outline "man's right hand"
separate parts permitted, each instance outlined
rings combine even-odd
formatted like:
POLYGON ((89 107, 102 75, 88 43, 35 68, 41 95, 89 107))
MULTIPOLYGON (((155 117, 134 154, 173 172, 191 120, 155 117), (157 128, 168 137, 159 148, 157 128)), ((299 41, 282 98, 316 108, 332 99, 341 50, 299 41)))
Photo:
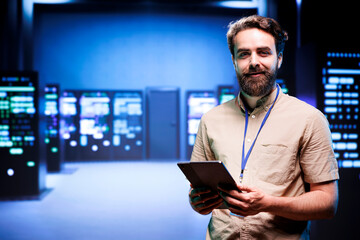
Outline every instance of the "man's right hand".
POLYGON ((223 204, 223 200, 220 196, 218 192, 214 192, 210 190, 212 189, 206 188, 193 188, 192 185, 189 194, 189 200, 192 207, 195 211, 203 215, 206 215, 212 212, 212 210, 219 207, 223 204))

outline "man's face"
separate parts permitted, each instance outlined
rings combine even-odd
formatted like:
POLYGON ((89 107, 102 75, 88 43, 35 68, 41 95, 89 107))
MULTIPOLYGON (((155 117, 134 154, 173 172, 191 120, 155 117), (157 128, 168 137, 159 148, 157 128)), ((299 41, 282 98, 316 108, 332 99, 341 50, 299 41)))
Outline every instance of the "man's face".
POLYGON ((275 83, 277 71, 281 65, 282 61, 282 55, 276 53, 275 39, 270 33, 255 28, 245 30, 238 32, 234 39, 234 52, 233 61, 235 68, 238 81, 242 91, 249 96, 258 97, 264 96, 270 93, 275 86, 275 83))

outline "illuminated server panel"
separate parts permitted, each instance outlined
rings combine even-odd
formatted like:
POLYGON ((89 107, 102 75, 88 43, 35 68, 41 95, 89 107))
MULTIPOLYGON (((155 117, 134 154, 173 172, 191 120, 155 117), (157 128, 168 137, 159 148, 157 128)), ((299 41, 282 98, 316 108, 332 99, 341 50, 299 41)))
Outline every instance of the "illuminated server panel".
POLYGON ((16 72, 18 73, 1 73, 0 90, 0 154, 1 158, 0 163, 0 196, 7 196, 32 195, 38 195, 45 187, 45 183, 46 165, 40 155, 39 138, 38 94, 37 83, 37 73, 32 72, 26 73, 16 72))
POLYGON ((59 127, 60 123, 59 102, 59 85, 55 84, 46 85, 45 90, 45 112, 46 122, 45 139, 46 147, 47 169, 50 172, 60 172, 62 164, 60 154, 60 138, 59 127))
POLYGON ((214 91, 188 91, 187 94, 187 145, 186 143, 187 149, 187 158, 190 159, 193 147, 195 143, 196 136, 198 131, 198 129, 202 115, 207 112, 218 104, 216 96, 214 91))
POLYGON ((65 90, 62 95, 60 99, 60 111, 61 115, 60 126, 60 135, 63 142, 64 156, 64 161, 73 161, 79 159, 79 153, 78 149, 79 141, 79 120, 78 93, 75 91, 65 90))
POLYGON ((80 107, 79 132, 79 143, 81 158, 85 160, 89 159, 104 160, 110 159, 110 147, 112 139, 111 136, 111 117, 110 104, 111 100, 109 92, 99 91, 85 91, 80 93, 79 103, 80 107))
POLYGON ((281 89, 284 94, 288 94, 289 92, 289 90, 284 79, 276 79, 276 83, 279 84, 279 85, 281 89))
POLYGON ((235 98, 236 96, 235 90, 233 86, 218 86, 218 100, 219 104, 221 104, 231 100, 235 98))
POLYGON ((113 134, 112 138, 113 148, 113 159, 142 159, 144 154, 143 133, 143 96, 141 91, 120 91, 114 93, 113 100, 113 134))
POLYGON ((321 90, 322 92, 318 98, 319 109, 323 111, 329 122, 332 135, 334 150, 339 163, 339 167, 346 168, 360 168, 359 145, 359 92, 360 76, 360 53, 338 52, 327 52, 322 62, 322 83, 321 90))

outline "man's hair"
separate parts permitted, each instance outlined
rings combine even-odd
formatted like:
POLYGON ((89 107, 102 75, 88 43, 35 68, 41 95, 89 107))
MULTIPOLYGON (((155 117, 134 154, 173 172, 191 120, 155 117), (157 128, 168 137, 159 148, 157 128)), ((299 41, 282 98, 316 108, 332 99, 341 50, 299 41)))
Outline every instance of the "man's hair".
POLYGON ((277 21, 271 18, 264 17, 256 15, 246 17, 242 18, 237 21, 230 23, 228 27, 229 29, 227 33, 227 39, 229 50, 234 57, 234 39, 237 33, 244 30, 255 28, 262 30, 270 34, 274 37, 275 41, 276 50, 278 55, 283 53, 285 45, 285 43, 288 39, 288 35, 281 27, 277 21))

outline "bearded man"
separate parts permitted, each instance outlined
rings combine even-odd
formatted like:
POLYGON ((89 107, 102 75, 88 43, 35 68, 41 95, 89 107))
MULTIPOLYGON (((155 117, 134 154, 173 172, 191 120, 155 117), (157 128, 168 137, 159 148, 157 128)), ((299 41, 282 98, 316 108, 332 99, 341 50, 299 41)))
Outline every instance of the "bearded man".
POLYGON ((190 188, 189 197, 192 208, 200 214, 212 214, 208 227, 206 239, 309 239, 309 220, 332 218, 336 213, 338 198, 337 181, 339 177, 337 164, 332 147, 331 135, 326 118, 320 111, 294 97, 283 94, 275 79, 283 60, 283 53, 287 34, 274 19, 253 15, 230 24, 227 35, 228 43, 241 92, 236 98, 211 110, 202 117, 192 155, 191 161, 202 161, 221 160, 237 183, 237 187, 230 189, 220 185, 216 193, 207 188, 190 188))

